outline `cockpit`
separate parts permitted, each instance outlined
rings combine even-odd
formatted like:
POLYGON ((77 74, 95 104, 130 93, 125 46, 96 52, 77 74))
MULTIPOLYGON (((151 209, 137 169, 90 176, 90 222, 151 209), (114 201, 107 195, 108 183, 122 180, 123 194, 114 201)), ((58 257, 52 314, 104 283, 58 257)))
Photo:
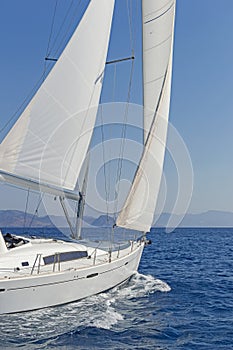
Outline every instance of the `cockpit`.
POLYGON ((10 249, 17 247, 18 247, 29 242, 29 241, 21 237, 18 237, 9 233, 6 233, 3 237, 7 248, 10 249))

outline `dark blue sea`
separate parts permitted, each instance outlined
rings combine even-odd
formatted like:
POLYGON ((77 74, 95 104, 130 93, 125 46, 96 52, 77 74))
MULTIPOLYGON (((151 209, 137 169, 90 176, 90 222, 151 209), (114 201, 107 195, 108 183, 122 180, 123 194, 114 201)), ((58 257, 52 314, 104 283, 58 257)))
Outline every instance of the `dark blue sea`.
MULTIPOLYGON (((128 349, 163 350, 167 349, 208 350, 233 349, 233 229, 223 228, 185 228, 177 229, 171 233, 167 233, 162 229, 157 229, 147 236, 152 239, 153 244, 147 247, 143 254, 138 274, 125 285, 102 294, 68 305, 31 312, 0 316, 0 349, 7 349, 81 349, 104 349, 119 350, 128 349)), ((52 229, 38 233, 45 236, 56 234, 52 229)), ((22 231, 14 230, 14 234, 22 231)))

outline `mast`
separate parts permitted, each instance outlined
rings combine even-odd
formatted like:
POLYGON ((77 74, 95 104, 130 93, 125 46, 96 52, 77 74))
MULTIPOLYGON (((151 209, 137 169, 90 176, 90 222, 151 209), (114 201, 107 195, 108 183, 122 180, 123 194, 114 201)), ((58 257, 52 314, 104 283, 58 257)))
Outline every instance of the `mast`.
POLYGON ((89 169, 90 158, 90 154, 88 154, 86 170, 84 176, 82 187, 80 192, 79 193, 79 198, 77 212, 76 229, 75 234, 75 238, 77 239, 81 239, 81 233, 83 218, 85 203, 85 199, 87 186, 89 169))

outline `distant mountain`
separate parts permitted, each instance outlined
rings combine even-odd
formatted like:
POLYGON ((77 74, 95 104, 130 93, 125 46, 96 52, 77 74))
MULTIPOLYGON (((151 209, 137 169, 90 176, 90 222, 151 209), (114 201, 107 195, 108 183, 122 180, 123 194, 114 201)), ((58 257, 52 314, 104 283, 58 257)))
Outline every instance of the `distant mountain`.
MULTIPOLYGON (((233 212, 228 212, 211 210, 206 212, 198 214, 186 214, 179 225, 181 227, 233 227, 233 212)), ((156 226, 162 227, 166 227, 169 221, 171 214, 168 213, 165 213, 161 215, 156 223, 156 226)), ((173 215, 178 219, 180 217, 177 215, 172 214, 173 215)))
MULTIPOLYGON (((24 212, 17 210, 0 210, 0 227, 30 227, 28 226, 35 227, 66 227, 68 226, 65 218, 61 216, 57 216, 53 215, 49 216, 37 216, 29 213, 25 214, 24 212)), ((113 225, 114 220, 106 215, 101 215, 100 217, 96 218, 89 216, 85 216, 83 226, 101 226, 105 227, 113 225)))
POLYGON ((27 213, 27 215, 26 216, 24 212, 17 210, 0 210, 0 227, 26 227, 30 226, 35 227, 54 227, 54 226, 49 217, 50 216, 47 216, 39 217, 32 214, 27 213))
POLYGON ((93 220, 91 224, 92 226, 105 227, 113 226, 115 222, 113 218, 109 216, 105 215, 102 215, 97 218, 98 219, 93 220))
MULTIPOLYGON (((24 212, 17 210, 0 210, 0 227, 29 227, 27 226, 36 227, 67 227, 67 224, 65 218, 60 216, 35 216, 32 214, 27 214, 26 217, 24 212)), ((229 212, 217 211, 213 210, 198 214, 186 214, 182 220, 179 226, 182 227, 233 227, 233 212, 229 212)), ((112 217, 105 215, 100 215, 97 219, 90 216, 84 216, 84 226, 108 227, 114 225, 114 220, 112 217)), ((166 227, 169 221, 171 214, 167 213, 163 213, 158 219, 154 226, 159 227, 166 227)), ((180 217, 176 216, 174 217, 177 219, 180 217)))

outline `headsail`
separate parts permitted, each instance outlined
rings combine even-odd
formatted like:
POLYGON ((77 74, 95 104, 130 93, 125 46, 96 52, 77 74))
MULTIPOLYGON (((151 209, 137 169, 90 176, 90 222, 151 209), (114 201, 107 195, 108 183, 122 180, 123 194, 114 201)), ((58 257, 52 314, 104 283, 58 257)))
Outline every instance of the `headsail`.
POLYGON ((142 0, 143 36, 143 90, 144 122, 144 140, 146 141, 147 136, 151 126, 156 108, 159 102, 159 97, 163 87, 164 79, 168 65, 170 54, 172 51, 173 29, 175 4, 174 0, 142 0))
POLYGON ((169 112, 172 68, 173 42, 175 7, 175 1, 159 0, 160 1, 148 0, 142 0, 143 26, 143 60, 144 82, 144 96, 145 144, 143 154, 129 194, 116 222, 117 226, 138 230, 146 232, 150 230, 153 220, 162 174, 166 142, 169 112))
MULTIPOLYGON (((17 184, 17 178, 29 179, 36 183, 44 184, 43 190, 46 191, 46 184, 50 187, 64 189, 70 191, 74 190, 78 176, 87 152, 95 122, 101 90, 110 34, 114 4, 114 0, 92 0, 89 5, 80 23, 54 67, 15 124, 0 145, 0 173, 6 182, 8 177, 3 175, 7 173, 13 175, 17 184)), ((30 187, 30 181, 25 181, 26 186, 30 187)))

